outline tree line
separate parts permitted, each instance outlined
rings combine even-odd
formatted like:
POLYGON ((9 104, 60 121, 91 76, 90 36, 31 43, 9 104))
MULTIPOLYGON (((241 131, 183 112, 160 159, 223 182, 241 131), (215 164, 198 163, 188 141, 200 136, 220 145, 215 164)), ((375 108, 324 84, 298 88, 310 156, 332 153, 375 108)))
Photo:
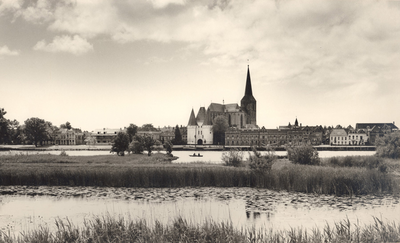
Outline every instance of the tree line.
POLYGON ((16 120, 6 119, 5 115, 8 113, 2 107, 0 110, 0 144, 34 144, 35 146, 42 145, 46 141, 54 141, 59 133, 60 129, 66 129, 70 130, 73 129, 77 132, 81 132, 81 129, 73 128, 69 122, 62 124, 58 127, 52 124, 51 122, 35 117, 30 118, 24 121, 22 125, 16 120))

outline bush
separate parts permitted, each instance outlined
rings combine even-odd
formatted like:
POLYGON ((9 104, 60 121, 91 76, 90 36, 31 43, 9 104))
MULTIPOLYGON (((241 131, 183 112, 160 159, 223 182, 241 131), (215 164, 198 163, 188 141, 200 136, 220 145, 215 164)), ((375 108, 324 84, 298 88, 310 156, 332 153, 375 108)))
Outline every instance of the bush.
POLYGON ((288 159, 294 163, 296 164, 315 165, 319 165, 320 163, 319 154, 318 156, 318 151, 311 146, 309 145, 300 145, 302 146, 288 147, 287 146, 288 159))
POLYGON ((400 158, 400 132, 394 132, 390 134, 387 134, 383 137, 378 138, 376 141, 376 154, 378 157, 389 158, 397 159, 400 158))
POLYGON ((374 169, 377 168, 383 164, 383 159, 376 156, 348 156, 344 157, 334 157, 328 158, 326 159, 328 164, 328 165, 336 167, 336 166, 341 167, 361 167, 370 169, 374 169))
POLYGON ((248 163, 250 168, 258 172, 264 173, 267 172, 271 171, 272 166, 274 162, 275 162, 277 158, 272 150, 267 150, 267 151, 266 155, 261 155, 261 153, 257 151, 255 147, 252 147, 253 154, 249 153, 248 163))
POLYGON ((66 150, 62 150, 60 154, 58 155, 63 156, 68 156, 68 154, 64 151, 66 150))
POLYGON ((243 158, 243 153, 241 150, 235 149, 231 149, 231 150, 222 154, 222 160, 225 164, 227 166, 232 166, 237 167, 242 166, 243 158))
POLYGON ((129 151, 130 151, 136 154, 140 154, 144 151, 144 147, 142 143, 136 140, 134 140, 130 143, 129 147, 129 151))
POLYGON ((124 156, 124 152, 129 149, 129 136, 124 132, 119 132, 113 142, 112 147, 110 152, 116 152, 118 156, 124 156))
POLYGON ((171 154, 173 150, 173 145, 171 141, 166 141, 164 145, 165 145, 165 147, 167 154, 171 154))

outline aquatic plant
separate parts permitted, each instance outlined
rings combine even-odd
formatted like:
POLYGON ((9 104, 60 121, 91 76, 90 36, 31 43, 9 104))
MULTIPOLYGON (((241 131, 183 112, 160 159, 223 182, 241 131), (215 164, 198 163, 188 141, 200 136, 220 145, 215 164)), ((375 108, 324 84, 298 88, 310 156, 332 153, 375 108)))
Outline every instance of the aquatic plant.
POLYGON ((158 153, 150 157, 145 155, 112 156, 90 156, 86 157, 47 155, 21 156, 1 156, 2 165, 0 169, 0 185, 5 186, 16 185, 39 186, 96 186, 119 187, 247 187, 253 187, 310 193, 338 195, 349 195, 387 193, 398 193, 399 185, 390 173, 384 173, 379 170, 355 167, 345 167, 313 166, 287 163, 282 166, 278 165, 283 161, 275 163, 270 172, 260 173, 247 167, 233 167, 220 165, 200 164, 173 164, 169 162, 172 158, 164 154, 158 153))
POLYGON ((41 227, 33 231, 25 232, 18 236, 14 236, 0 231, 0 242, 86 242, 273 242, 350 242, 354 243, 369 242, 400 242, 400 226, 394 222, 385 222, 378 218, 374 217, 374 223, 367 225, 353 224, 347 219, 341 221, 331 226, 328 224, 320 228, 305 229, 301 228, 293 228, 289 230, 274 231, 274 229, 263 229, 247 228, 237 229, 233 227, 232 222, 217 222, 209 220, 199 225, 194 225, 181 218, 177 218, 170 224, 164 225, 157 221, 151 226, 144 220, 139 220, 135 221, 121 217, 104 216, 86 220, 82 228, 75 226, 68 220, 65 221, 57 219, 55 223, 57 228, 55 232, 50 232, 49 227, 41 227))
POLYGON ((231 150, 224 152, 221 159, 225 164, 227 166, 232 166, 237 167, 242 166, 243 158, 243 153, 241 150, 237 149, 231 149, 231 150))

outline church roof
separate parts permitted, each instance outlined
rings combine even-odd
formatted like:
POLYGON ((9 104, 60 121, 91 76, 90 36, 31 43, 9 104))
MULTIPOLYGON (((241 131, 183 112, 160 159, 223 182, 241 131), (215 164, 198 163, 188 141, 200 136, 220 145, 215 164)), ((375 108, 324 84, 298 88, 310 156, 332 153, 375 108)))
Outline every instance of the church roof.
POLYGON ((216 112, 236 112, 240 109, 238 104, 236 103, 228 104, 224 105, 226 104, 211 103, 209 107, 208 108, 209 111, 216 112))
POLYGON ((197 126, 197 124, 196 119, 194 114, 194 110, 192 109, 190 116, 189 123, 188 121, 188 126, 197 126))
POLYGON ((211 103, 209 107, 207 108, 211 111, 218 112, 224 112, 224 108, 222 104, 215 103, 211 103))

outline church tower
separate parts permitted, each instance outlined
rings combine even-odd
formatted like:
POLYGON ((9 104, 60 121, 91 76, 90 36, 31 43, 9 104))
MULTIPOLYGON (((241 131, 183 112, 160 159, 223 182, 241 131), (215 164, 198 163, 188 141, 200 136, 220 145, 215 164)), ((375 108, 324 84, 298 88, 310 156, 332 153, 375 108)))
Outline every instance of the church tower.
POLYGON ((253 95, 252 90, 249 67, 248 65, 246 84, 244 97, 241 100, 241 106, 242 110, 246 113, 246 120, 245 124, 249 125, 253 125, 255 126, 257 125, 256 120, 256 100, 253 95))

